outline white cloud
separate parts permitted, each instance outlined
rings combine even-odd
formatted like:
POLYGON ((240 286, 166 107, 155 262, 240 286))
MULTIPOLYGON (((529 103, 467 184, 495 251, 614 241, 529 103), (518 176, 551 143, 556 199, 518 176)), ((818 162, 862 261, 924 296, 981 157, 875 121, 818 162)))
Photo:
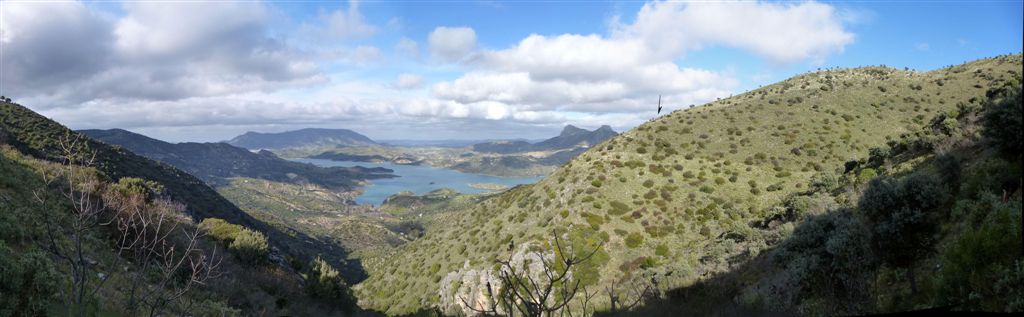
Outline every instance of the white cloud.
POLYGON ((366 22, 364 18, 359 11, 359 2, 355 0, 350 0, 348 10, 338 9, 325 14, 321 13, 320 19, 323 24, 320 31, 329 38, 334 40, 343 39, 368 37, 376 34, 379 31, 377 27, 366 22))
POLYGON ((664 95, 670 110, 701 103, 729 95, 739 83, 730 74, 680 66, 676 61, 687 53, 712 45, 724 45, 742 49, 776 63, 790 63, 807 60, 817 61, 839 51, 853 40, 853 35, 843 30, 840 18, 831 6, 812 2, 785 4, 758 2, 725 3, 721 2, 705 3, 652 2, 643 6, 632 24, 625 24, 614 18, 607 36, 592 34, 530 35, 509 48, 474 52, 474 69, 456 79, 435 84, 431 90, 434 97, 462 104, 497 102, 504 104, 514 113, 522 111, 551 111, 599 115, 609 113, 628 113, 654 109, 657 95, 664 95))
POLYGON ((591 127, 609 124, 621 132, 654 116, 658 94, 663 95, 666 108, 672 110, 730 95, 738 85, 732 72, 701 69, 684 63, 686 54, 711 46, 734 47, 778 64, 820 60, 837 53, 854 39, 843 27, 842 17, 830 6, 814 2, 794 3, 647 3, 629 24, 615 19, 605 34, 530 35, 504 48, 478 48, 476 31, 469 27, 438 27, 429 33, 423 48, 413 39, 402 37, 394 44, 394 54, 418 64, 421 48, 434 61, 459 65, 415 65, 375 79, 358 78, 360 71, 349 72, 332 63, 337 60, 351 65, 380 66, 385 57, 377 47, 348 45, 338 40, 370 36, 382 31, 360 15, 358 3, 352 1, 347 9, 322 13, 310 22, 297 24, 298 37, 275 36, 270 27, 276 16, 271 8, 256 2, 218 2, 209 4, 153 2, 126 3, 122 17, 113 17, 78 3, 49 3, 5 2, 0 37, 4 47, 3 76, 4 92, 75 128, 128 128, 181 131, 182 127, 200 127, 234 133, 232 128, 330 126, 340 124, 358 130, 400 125, 424 138, 495 137, 501 135, 541 137, 567 123, 591 127), (438 69, 448 77, 453 70, 456 77, 426 87, 423 75, 438 69))
POLYGON ((448 62, 456 62, 461 60, 476 48, 476 36, 475 32, 472 28, 464 27, 437 27, 429 34, 428 39, 429 49, 433 57, 441 61, 448 62))
POLYGON ((806 60, 821 61, 830 54, 839 52, 854 40, 854 35, 846 31, 842 24, 843 19, 832 6, 816 2, 788 3, 775 3, 756 1, 737 2, 703 2, 699 3, 655 2, 645 4, 637 14, 636 22, 630 25, 615 25, 613 31, 613 38, 642 41, 654 58, 671 58, 709 45, 720 44, 746 50, 778 63, 791 63, 806 60))
POLYGON ((400 55, 408 57, 415 58, 419 56, 419 47, 417 42, 411 39, 403 37, 395 44, 395 51, 400 55))
POLYGON ((927 51, 930 49, 930 45, 928 43, 924 42, 920 42, 913 45, 916 50, 923 51, 927 51))
POLYGON ((124 4, 124 16, 119 18, 107 17, 77 2, 14 2, 4 4, 3 21, 4 37, 3 81, 10 94, 32 103, 35 108, 65 107, 100 99, 121 100, 176 100, 194 97, 225 95, 255 91, 268 91, 323 83, 327 78, 310 56, 268 35, 269 11, 261 3, 245 2, 188 3, 146 2, 128 2, 124 4))
POLYGON ((402 89, 413 89, 418 88, 422 86, 423 80, 422 76, 414 74, 404 73, 399 75, 397 82, 395 83, 395 87, 402 89))

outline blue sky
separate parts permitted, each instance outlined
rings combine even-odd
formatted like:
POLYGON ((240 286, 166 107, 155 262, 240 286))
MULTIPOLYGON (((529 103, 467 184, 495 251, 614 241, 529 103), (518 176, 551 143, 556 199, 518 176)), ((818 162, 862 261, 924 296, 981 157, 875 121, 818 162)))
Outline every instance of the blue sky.
POLYGON ((116 2, 47 2, 1 1, 0 6, 0 48, 2 67, 0 91, 73 128, 124 128, 169 141, 218 141, 249 131, 278 131, 309 127, 351 128, 376 139, 436 139, 543 138, 554 134, 567 123, 593 129, 606 123, 621 131, 652 118, 657 95, 663 94, 671 110, 705 102, 820 68, 877 65, 929 70, 980 58, 1022 51, 1022 1, 868 1, 799 2, 487 1, 295 1, 197 3, 180 1, 116 2))

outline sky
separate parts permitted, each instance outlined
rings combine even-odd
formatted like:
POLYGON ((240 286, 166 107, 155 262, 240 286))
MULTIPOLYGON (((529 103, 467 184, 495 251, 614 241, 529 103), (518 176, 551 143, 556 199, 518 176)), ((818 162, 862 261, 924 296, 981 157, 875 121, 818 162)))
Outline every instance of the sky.
POLYGON ((0 1, 0 93, 73 129, 121 128, 171 142, 227 140, 247 131, 276 132, 312 127, 352 129, 377 140, 503 139, 508 138, 540 139, 553 136, 566 124, 592 129, 606 124, 621 132, 655 117, 659 95, 668 111, 698 105, 822 68, 882 65, 926 71, 981 58, 1021 52, 1024 24, 1022 1, 582 1, 22 1, 0 1))

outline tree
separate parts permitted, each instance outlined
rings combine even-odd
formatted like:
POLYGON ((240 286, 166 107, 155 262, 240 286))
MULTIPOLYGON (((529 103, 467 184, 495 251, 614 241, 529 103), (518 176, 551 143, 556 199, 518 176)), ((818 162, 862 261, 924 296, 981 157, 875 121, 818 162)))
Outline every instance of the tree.
MULTIPOLYGON (((86 315, 88 304, 109 278, 111 272, 98 274, 94 273, 97 262, 87 257, 86 241, 100 224, 101 205, 95 196, 99 191, 101 184, 97 176, 88 168, 93 165, 96 155, 87 148, 87 144, 81 135, 68 133, 58 139, 60 165, 50 173, 44 173, 43 177, 48 187, 56 187, 63 199, 71 206, 69 215, 65 217, 61 214, 49 213, 44 221, 46 237, 41 246, 60 262, 67 265, 70 280, 60 292, 69 314, 80 316, 86 315)), ((45 188, 35 192, 35 201, 40 204, 45 204, 45 188)))
POLYGON ((353 295, 344 280, 336 269, 327 262, 318 256, 312 262, 310 266, 310 271, 307 276, 307 282, 306 286, 307 292, 312 296, 323 300, 327 300, 334 304, 340 305, 347 309, 354 303, 353 295))
POLYGON ((103 196, 103 201, 113 214, 109 223, 114 225, 119 234, 117 238, 118 254, 122 257, 131 258, 136 269, 127 276, 132 281, 125 306, 126 311, 136 316, 141 308, 147 308, 149 316, 155 316, 195 287, 219 276, 220 258, 214 249, 210 254, 198 247, 203 235, 198 227, 190 229, 184 228, 180 225, 189 221, 184 215, 184 206, 163 197, 157 197, 163 189, 156 183, 134 178, 122 178, 117 184, 110 186, 103 196))
MULTIPOLYGON (((198 247, 199 237, 198 229, 190 233, 184 229, 181 237, 171 235, 181 224, 188 222, 182 205, 163 198, 155 198, 162 187, 155 183, 139 179, 125 178, 106 188, 92 169, 96 153, 89 150, 86 140, 79 134, 69 134, 59 139, 60 165, 52 175, 44 173, 44 179, 50 187, 54 185, 71 207, 68 217, 48 217, 45 221, 46 240, 43 246, 52 256, 68 266, 70 280, 66 289, 60 292, 71 315, 85 316, 93 298, 117 270, 97 273, 98 262, 89 258, 87 240, 97 233, 100 226, 113 226, 117 256, 109 266, 117 268, 122 259, 130 258, 137 269, 129 278, 132 282, 126 309, 135 316, 143 305, 151 316, 159 314, 173 301, 181 297, 195 286, 217 276, 216 268, 219 263, 215 253, 208 255, 198 247)), ((35 199, 40 204, 45 203, 45 193, 37 190, 35 199)))
POLYGON ((912 291, 916 293, 917 289, 914 267, 915 262, 931 252, 932 236, 937 229, 936 219, 938 210, 948 198, 948 193, 941 180, 936 175, 917 173, 906 177, 898 183, 891 179, 879 178, 872 180, 858 203, 858 207, 873 226, 872 241, 883 261, 894 266, 907 268, 912 291))
POLYGON ((1022 145, 1021 138, 1024 116, 1022 108, 1021 87, 1019 83, 987 92, 990 98, 985 107, 985 111, 982 118, 983 135, 998 147, 1001 152, 1007 157, 1019 159, 1022 152, 1022 145))
MULTIPOLYGON (((588 261, 601 249, 603 243, 592 250, 580 252, 570 243, 566 246, 558 232, 552 232, 551 250, 547 252, 533 245, 523 245, 518 252, 511 253, 507 259, 496 261, 499 266, 496 285, 486 278, 483 300, 463 297, 459 298, 463 305, 471 311, 479 314, 495 316, 513 316, 517 315, 535 317, 562 315, 572 316, 573 312, 569 305, 579 293, 584 294, 581 298, 583 310, 588 309, 590 300, 598 293, 589 291, 581 285, 581 280, 573 277, 573 269, 579 265, 588 261)), ((577 311, 582 315, 587 311, 577 311)))

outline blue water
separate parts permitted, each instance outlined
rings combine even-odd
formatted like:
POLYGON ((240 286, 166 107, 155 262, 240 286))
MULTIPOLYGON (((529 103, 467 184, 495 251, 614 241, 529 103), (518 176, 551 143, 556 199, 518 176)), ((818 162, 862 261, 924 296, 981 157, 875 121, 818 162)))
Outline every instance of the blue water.
POLYGON ((424 165, 401 165, 386 163, 376 163, 326 160, 302 158, 293 160, 325 167, 335 166, 348 167, 360 166, 369 168, 382 167, 394 170, 394 174, 400 176, 395 178, 371 180, 369 185, 363 188, 364 192, 355 199, 358 204, 371 204, 378 206, 389 196, 404 191, 410 191, 419 195, 442 188, 451 188, 461 193, 479 193, 488 192, 488 190, 469 187, 473 183, 483 183, 500 184, 510 187, 521 184, 531 184, 539 181, 543 177, 502 177, 460 172, 448 169, 436 168, 424 165))

